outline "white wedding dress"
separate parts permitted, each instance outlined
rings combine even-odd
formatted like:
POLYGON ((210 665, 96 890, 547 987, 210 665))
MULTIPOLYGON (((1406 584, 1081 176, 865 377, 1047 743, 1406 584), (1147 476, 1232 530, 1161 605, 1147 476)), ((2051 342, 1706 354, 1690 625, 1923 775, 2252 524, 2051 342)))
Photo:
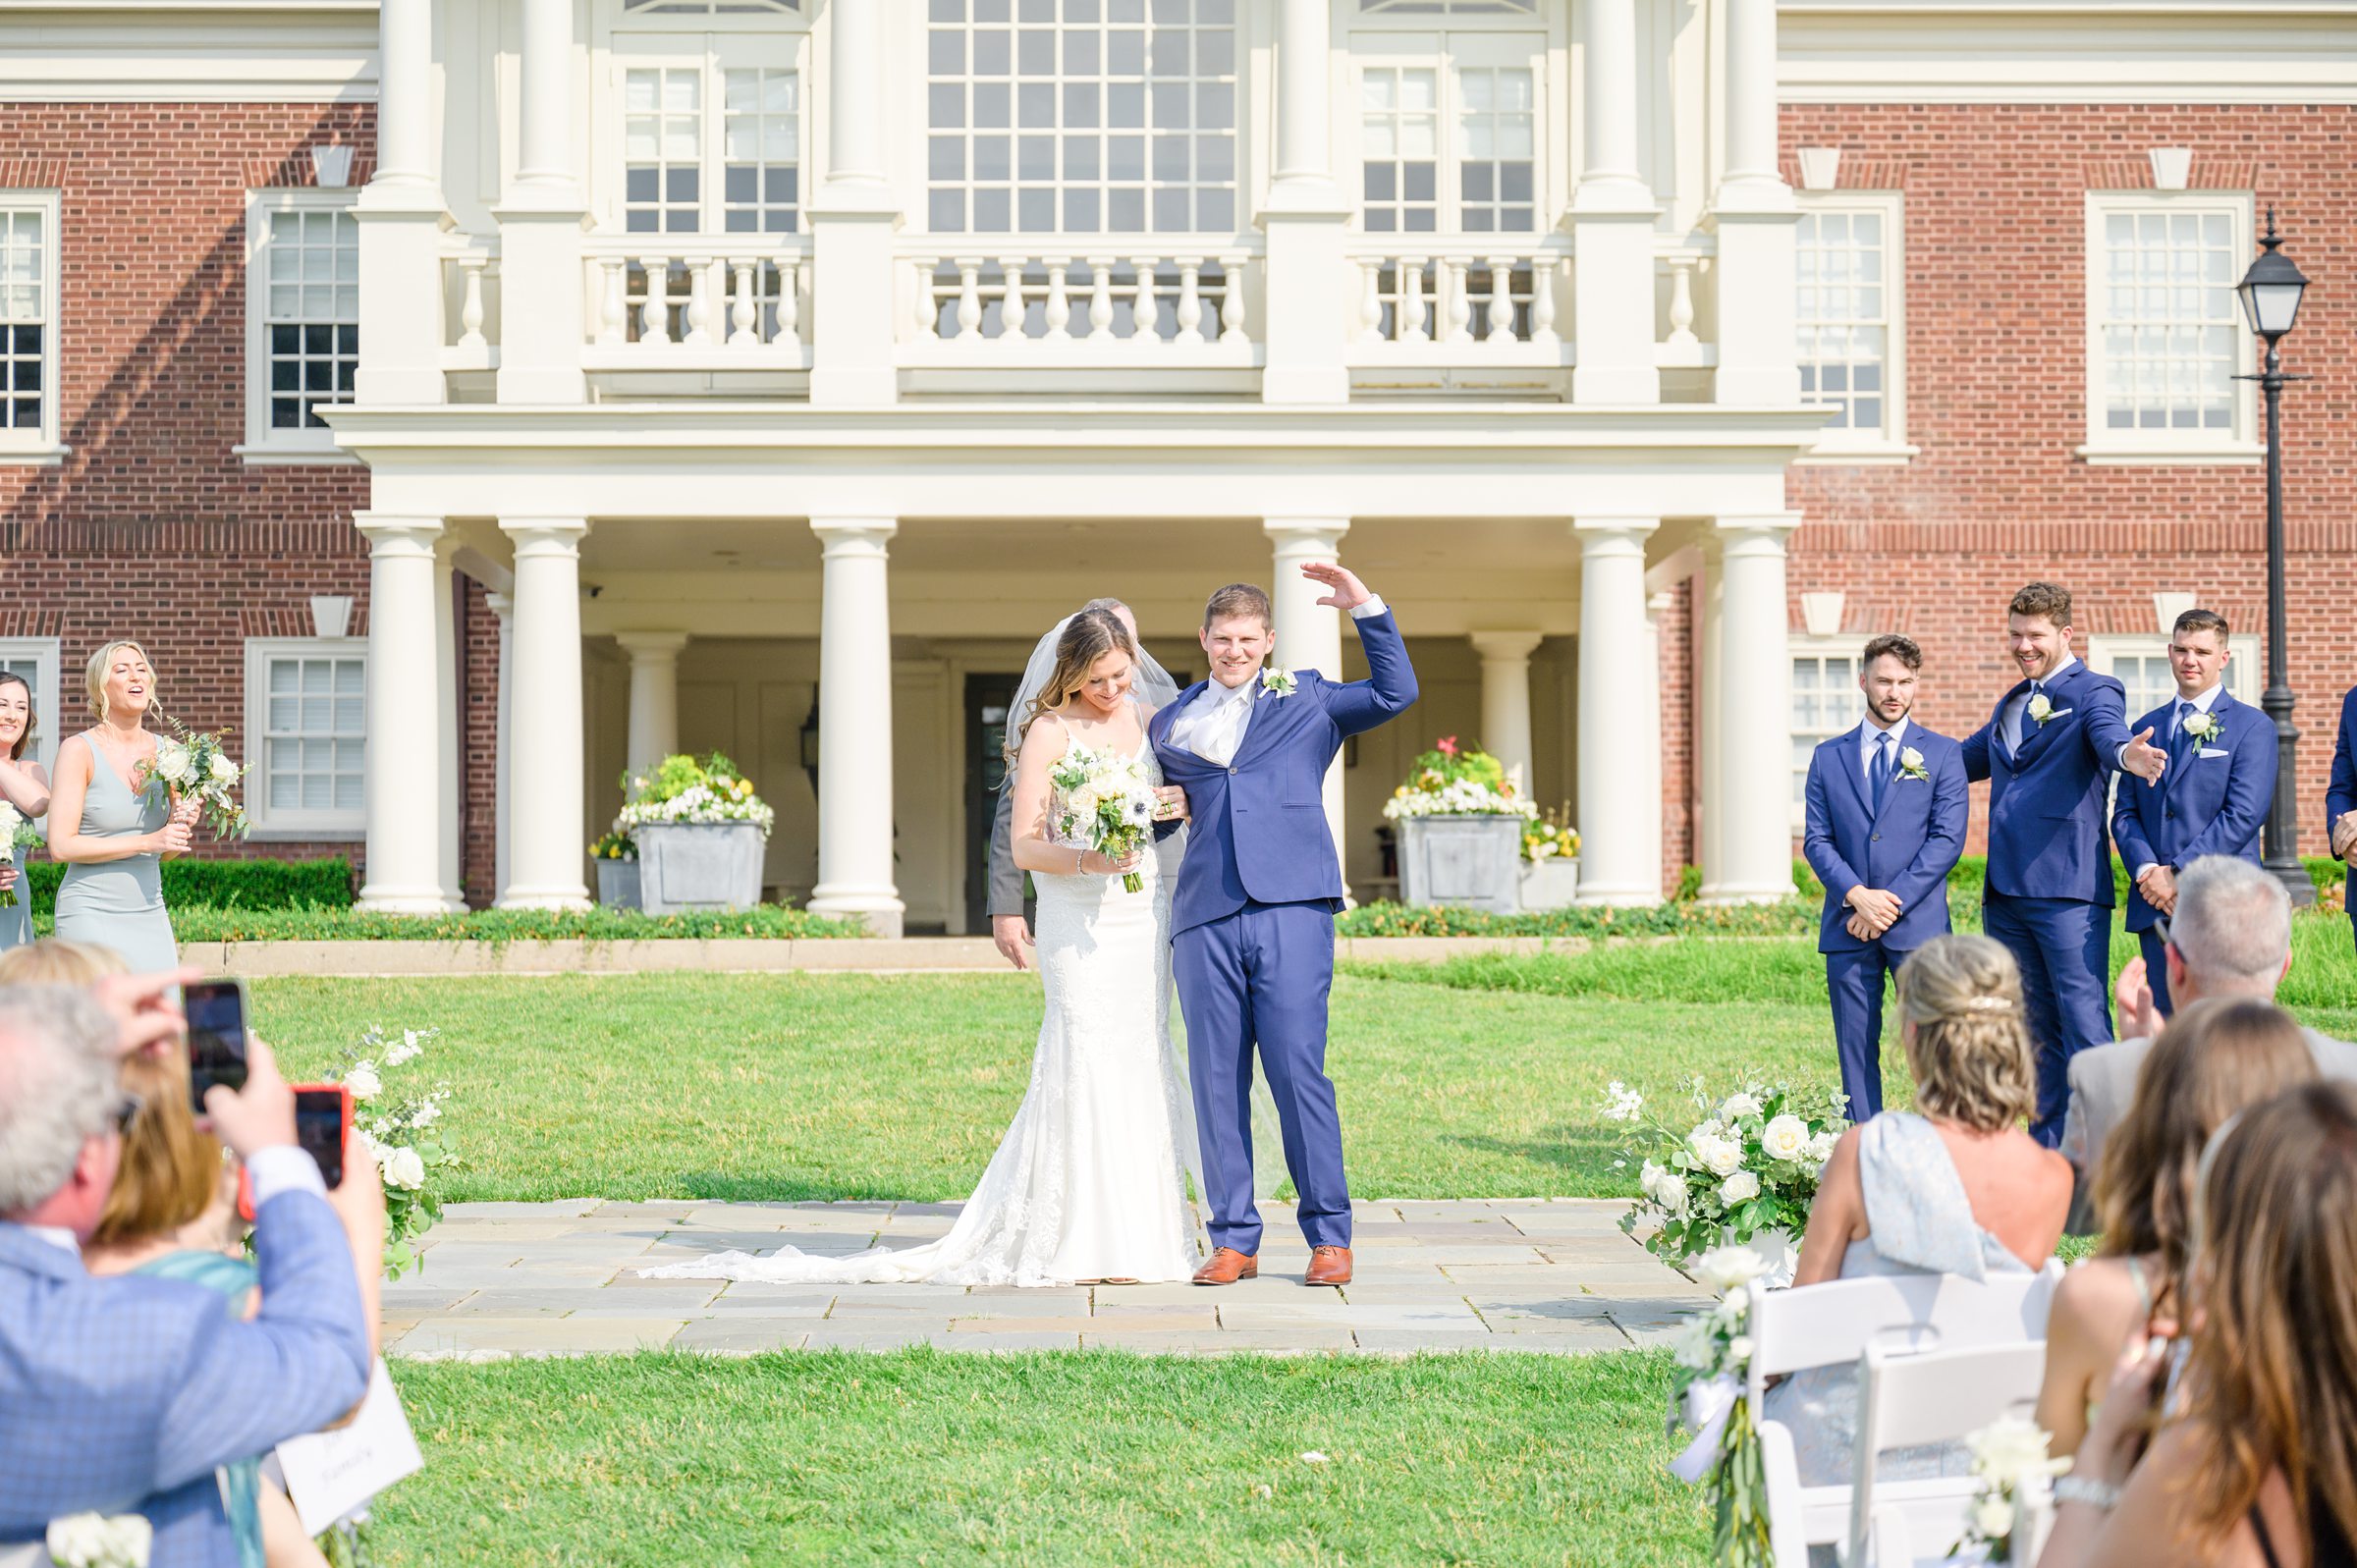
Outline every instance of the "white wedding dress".
MULTIPOLYGON (((734 1251, 640 1271, 644 1277, 830 1283, 876 1282, 1040 1286, 1102 1279, 1187 1280, 1206 1253, 1187 1182, 1197 1162, 1190 1100, 1169 1026, 1171 876, 1178 864, 1175 838, 1141 860, 1142 891, 1128 893, 1119 876, 1032 874, 1037 892, 1036 952, 1046 1000, 1029 1084, 1015 1118, 947 1236, 903 1250, 883 1246, 849 1256, 815 1256, 789 1247, 766 1257, 734 1251)), ((1159 784, 1160 774, 1147 745, 1145 759, 1159 784)))

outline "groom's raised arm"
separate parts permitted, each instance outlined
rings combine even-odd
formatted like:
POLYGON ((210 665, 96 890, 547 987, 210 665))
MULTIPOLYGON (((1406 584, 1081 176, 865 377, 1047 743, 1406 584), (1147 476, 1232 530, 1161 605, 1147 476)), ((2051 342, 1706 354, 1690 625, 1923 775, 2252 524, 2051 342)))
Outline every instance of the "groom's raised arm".
POLYGON ((1416 702, 1420 690, 1394 615, 1378 600, 1371 599, 1363 609, 1373 606, 1375 614, 1351 613, 1371 674, 1366 680, 1334 683, 1327 690, 1327 708, 1339 730, 1345 735, 1371 730, 1416 702))

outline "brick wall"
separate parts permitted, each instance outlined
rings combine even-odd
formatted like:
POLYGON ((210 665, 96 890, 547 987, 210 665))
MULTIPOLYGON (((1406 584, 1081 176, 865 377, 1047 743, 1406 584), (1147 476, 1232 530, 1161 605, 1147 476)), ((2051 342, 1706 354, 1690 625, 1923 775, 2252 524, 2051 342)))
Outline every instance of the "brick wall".
MULTIPOLYGON (((140 640, 157 665, 160 695, 172 715, 196 728, 238 727, 232 746, 245 752, 243 644, 247 635, 308 635, 310 594, 350 594, 356 601, 355 631, 365 629, 366 551, 349 518, 367 497, 367 474, 356 465, 247 466, 231 451, 245 439, 245 193, 249 188, 309 183, 305 145, 338 140, 356 145, 355 184, 368 177, 373 109, 321 105, 12 104, 0 119, 0 188, 61 191, 59 426, 70 455, 58 468, 0 467, 0 634, 61 638, 61 733, 83 728, 81 666, 98 642, 118 635, 140 640)), ((359 855, 358 843, 253 845, 250 853, 359 855)), ((204 843, 199 853, 241 853, 204 843)))
MULTIPOLYGON (((2249 465, 2093 467, 2071 452, 2086 439, 2085 191, 2148 188, 2147 147, 2192 148, 2192 187, 2255 191, 2261 207, 2275 203, 2293 255, 2315 284, 2285 350, 2288 369, 2316 377, 2286 392, 2285 450, 2290 674, 2303 734, 2298 760, 2303 852, 2325 853, 2322 799, 2340 694, 2357 678, 2357 631, 2346 603, 2357 554, 2357 362, 2347 351, 2357 324, 2357 244, 2345 217, 2357 202, 2357 109, 2317 107, 2142 108, 1786 106, 1782 145, 1839 147, 1841 187, 1904 190, 1906 438, 1922 451, 1902 467, 1799 466, 1788 477, 1788 503, 1808 518, 1791 542, 1792 625, 1803 591, 1843 590, 1843 630, 1904 630, 1925 645, 1927 664, 1919 718, 1944 732, 1969 733, 2017 676, 2003 650, 2004 601, 2026 580, 2049 577, 2073 590, 2081 633, 2153 633, 2155 590, 2191 592, 2245 631, 2265 633, 2264 471, 2249 465)), ((1974 849, 1981 845, 1986 788, 1975 787, 1974 849)))

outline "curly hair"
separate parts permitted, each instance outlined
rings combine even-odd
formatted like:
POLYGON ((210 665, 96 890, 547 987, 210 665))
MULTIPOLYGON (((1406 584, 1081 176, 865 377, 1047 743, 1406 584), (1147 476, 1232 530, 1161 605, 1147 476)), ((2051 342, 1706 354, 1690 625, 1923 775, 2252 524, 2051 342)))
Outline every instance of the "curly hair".
POLYGON ((2036 1068, 2018 969, 2007 949, 1984 935, 1948 934, 1932 939, 1908 958, 1898 974, 1897 993, 1902 1020, 1911 1026, 1906 1049, 1919 1108, 1925 1115, 1948 1119, 1974 1131, 1993 1132, 2011 1127, 2033 1112, 2036 1100, 2036 1068))
POLYGON ((2066 628, 2072 625, 2072 596, 2068 590, 2056 584, 2041 581, 2027 584, 2012 597, 2007 610, 2010 615, 2049 620, 2056 628, 2066 628))

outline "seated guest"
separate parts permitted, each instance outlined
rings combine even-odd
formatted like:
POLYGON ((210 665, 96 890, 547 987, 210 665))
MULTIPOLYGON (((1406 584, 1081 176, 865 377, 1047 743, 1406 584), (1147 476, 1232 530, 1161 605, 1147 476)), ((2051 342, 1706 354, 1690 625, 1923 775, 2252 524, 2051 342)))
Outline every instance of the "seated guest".
POLYGON ((2357 1561, 2357 1085, 2318 1081, 2289 1090, 2230 1121, 2203 1155, 2194 1252, 2186 1285, 2191 1329, 2181 1359, 2169 1340, 2141 1341, 2121 1363, 2069 1473, 2056 1483, 2056 1520, 2040 1561, 2044 1568, 2342 1568, 2357 1561))
MULTIPOLYGON (((2271 1001, 2291 961, 2289 896, 2279 881, 2263 868, 2232 856, 2207 856, 2190 863, 2176 881, 2176 904, 2166 947, 2170 991, 2179 1005, 2204 998, 2249 998, 2271 1001)), ((2069 1065, 2069 1099, 2061 1150, 2073 1164, 2076 1183, 2070 1230, 2088 1234, 2094 1227, 2093 1181, 2108 1135, 2125 1114, 2135 1090, 2137 1071, 2162 1021, 2144 997, 2133 1020, 2123 1003, 2122 1038, 2114 1044, 2080 1053, 2069 1065)), ((2311 1030, 2305 1033, 2324 1077, 2357 1080, 2357 1048, 2311 1030)), ((2135 990, 2142 960, 2131 960, 2120 980, 2123 999, 2135 990)))
MULTIPOLYGON (((2069 1166, 2022 1129, 2037 1101, 2037 1070, 2018 971, 2005 947, 1981 935, 1942 935, 1922 945, 1898 973, 1901 1035, 1920 1113, 1889 1110, 1842 1135, 1827 1164, 1808 1221, 1794 1280, 1795 1289, 1837 1278, 1910 1273, 1952 1273, 1979 1280, 1994 1272, 2028 1272, 2042 1267, 2059 1237, 2070 1189, 2069 1166)), ((1838 1484, 1850 1475, 1856 1397, 1853 1365, 1803 1371, 1770 1393, 1764 1413, 1792 1430, 1803 1485, 1838 1484)), ((1888 1454, 1879 1473, 1896 1479, 1937 1474, 1963 1463, 1961 1445, 1888 1454)))
MULTIPOLYGON (((251 1323, 226 1313, 218 1290, 180 1278, 91 1276, 79 1254, 105 1215, 128 1127, 141 1111, 119 1085, 125 1022, 89 994, 58 986, 0 987, 0 1544, 40 1540, 50 1519, 82 1512, 142 1512, 154 1528, 154 1563, 235 1563, 239 1555, 215 1472, 334 1422, 362 1398, 371 1367, 369 1332, 346 1226, 326 1201, 317 1166, 295 1146, 293 1097, 264 1044, 253 1043, 244 1090, 210 1089, 206 1107, 216 1134, 246 1162, 258 1214, 254 1234, 262 1298, 251 1323)), ((382 1208, 363 1177, 348 1201, 366 1257, 382 1248, 382 1208)))
POLYGON ((2038 1417, 2056 1456, 2069 1456, 2085 1434, 2090 1409, 2108 1384, 2122 1352, 2157 1318, 2171 1322, 2181 1318, 2181 1287, 2188 1259, 2196 1167, 2204 1146, 2220 1126, 2246 1108, 2318 1076, 2313 1054, 2292 1016, 2268 1001, 2215 998, 2183 1005, 2144 1057, 2132 1106, 2108 1141, 2095 1188, 2103 1237, 2102 1252, 2074 1268, 2056 1296, 2048 1327, 2049 1348, 2038 1417))

